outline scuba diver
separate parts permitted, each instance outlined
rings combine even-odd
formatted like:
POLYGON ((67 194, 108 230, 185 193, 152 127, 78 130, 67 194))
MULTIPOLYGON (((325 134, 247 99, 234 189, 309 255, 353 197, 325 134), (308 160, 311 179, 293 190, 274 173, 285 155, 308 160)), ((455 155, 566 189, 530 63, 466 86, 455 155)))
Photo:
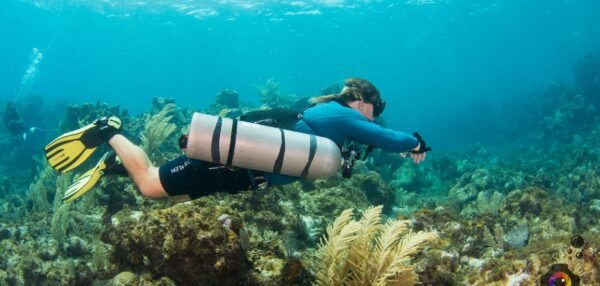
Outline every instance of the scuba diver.
MULTIPOLYGON (((63 134, 45 147, 46 157, 51 166, 59 172, 67 172, 80 165, 103 143, 107 143, 114 151, 106 152, 96 166, 77 178, 65 193, 63 201, 73 201, 88 191, 105 175, 119 175, 132 177, 142 195, 154 198, 171 197, 193 199, 218 192, 236 193, 241 191, 254 189, 260 186, 278 185, 290 183, 300 178, 270 172, 258 171, 252 168, 232 168, 226 165, 193 159, 183 155, 158 167, 153 165, 144 151, 120 133, 121 127, 121 120, 115 116, 101 118, 80 129, 63 134)), ((427 151, 431 151, 419 134, 412 135, 382 127, 374 121, 384 110, 385 106, 376 87, 368 81, 360 78, 351 78, 346 80, 343 88, 339 94, 322 96, 311 99, 314 104, 297 117, 291 125, 293 131, 327 138, 342 147, 345 141, 351 141, 379 148, 384 151, 404 154, 408 152, 417 165, 425 159, 427 151)), ((215 136, 221 129, 221 124, 217 123, 218 130, 211 134, 213 142, 212 156, 219 155, 218 140, 215 153, 215 136)), ((187 137, 181 136, 180 145, 185 152, 187 145, 187 137)), ((356 157, 356 152, 349 152, 352 158, 346 160, 351 165, 356 157)), ((235 134, 231 138, 228 144, 235 145, 235 134)), ((282 139, 281 149, 285 149, 286 142, 282 139)), ((265 141, 253 144, 266 144, 265 141)), ((230 156, 234 153, 230 150, 230 156)))
POLYGON ((16 136, 20 136, 25 132, 25 128, 22 120, 18 112, 17 112, 15 104, 9 101, 6 106, 4 116, 4 123, 5 127, 11 135, 16 136))
POLYGON ((24 123, 21 117, 18 112, 15 104, 11 102, 8 102, 5 109, 4 118, 4 123, 5 127, 9 133, 14 137, 18 137, 18 139, 23 141, 19 143, 31 144, 29 142, 35 141, 40 138, 40 134, 44 134, 47 132, 39 127, 34 127, 26 128, 24 123))

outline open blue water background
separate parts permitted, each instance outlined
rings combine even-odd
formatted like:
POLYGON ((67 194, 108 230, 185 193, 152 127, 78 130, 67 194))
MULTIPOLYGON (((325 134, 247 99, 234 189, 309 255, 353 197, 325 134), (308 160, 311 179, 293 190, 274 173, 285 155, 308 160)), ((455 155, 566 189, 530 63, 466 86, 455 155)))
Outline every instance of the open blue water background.
POLYGON ((494 132, 482 124, 480 129, 463 129, 460 122, 476 121, 479 115, 496 106, 505 98, 527 92, 548 81, 572 81, 571 65, 587 52, 600 48, 600 0, 551 0, 547 1, 471 0, 450 1, 424 0, 376 1, 315 0, 309 1, 207 1, 187 0, 139 1, 95 0, 65 1, 3 0, 0 4, 0 103, 33 94, 43 97, 46 104, 58 101, 77 104, 98 100, 120 105, 135 114, 149 109, 152 97, 158 96, 175 98, 179 105, 201 109, 214 101, 217 92, 226 88, 238 89, 243 100, 258 103, 256 88, 271 78, 281 83, 283 91, 303 96, 319 95, 321 89, 350 76, 368 78, 379 88, 388 105, 384 118, 388 126, 410 132, 418 129, 439 147, 490 141, 494 132))

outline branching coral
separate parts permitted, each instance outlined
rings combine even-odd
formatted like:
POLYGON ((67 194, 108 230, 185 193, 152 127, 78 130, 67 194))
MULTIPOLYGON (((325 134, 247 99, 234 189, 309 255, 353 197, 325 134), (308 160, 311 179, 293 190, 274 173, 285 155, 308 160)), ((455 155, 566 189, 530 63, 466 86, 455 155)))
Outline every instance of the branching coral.
POLYGON ((108 268, 109 246, 99 241, 98 241, 93 245, 92 250, 92 255, 91 262, 93 269, 97 271, 98 272, 106 270, 108 268))
POLYGON ((483 237, 485 245, 490 249, 493 255, 500 254, 504 252, 504 230, 500 224, 495 224, 494 231, 493 235, 488 227, 485 227, 483 233, 483 237))
POLYGON ((334 223, 327 228, 327 235, 320 241, 318 255, 319 259, 315 285, 413 285, 418 281, 413 266, 410 265, 411 257, 422 249, 426 243, 437 239, 437 234, 423 231, 414 233, 409 229, 410 221, 406 220, 390 220, 382 226, 381 219, 382 205, 365 210, 360 221, 353 221, 352 216, 352 209, 345 209, 334 223))
POLYGON ((141 138, 142 143, 141 146, 146 152, 152 161, 157 164, 161 164, 167 160, 160 151, 160 145, 176 130, 176 125, 171 123, 172 115, 168 115, 175 109, 175 104, 167 104, 160 112, 152 116, 147 116, 145 122, 145 130, 141 138))

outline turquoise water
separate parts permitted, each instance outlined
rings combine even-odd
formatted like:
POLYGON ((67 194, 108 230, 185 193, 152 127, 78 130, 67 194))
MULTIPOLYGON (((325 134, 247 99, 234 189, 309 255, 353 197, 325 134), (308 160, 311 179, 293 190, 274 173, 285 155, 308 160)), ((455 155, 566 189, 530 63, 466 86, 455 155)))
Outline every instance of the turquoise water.
MULTIPOLYGON (((346 209, 353 208, 356 220, 361 212, 382 223, 357 235, 351 247, 337 249, 353 266, 336 268, 340 277, 378 275, 387 260, 373 247, 386 219, 406 220, 395 227, 409 225, 423 240, 405 233, 388 232, 390 246, 412 239, 415 246, 393 273, 408 281, 414 276, 425 285, 542 285, 562 273, 587 285, 600 285, 600 15, 600 0, 529 1, 421 0, 382 1, 312 0, 301 1, 191 0, 130 1, 102 0, 0 0, 0 116, 11 115, 4 107, 13 102, 25 128, 9 128, 6 118, 0 129, 0 281, 0 285, 312 285, 329 280, 325 247, 318 244, 334 221, 346 209), (386 126, 409 133, 417 130, 433 149, 420 166, 397 154, 374 151, 367 160, 357 161, 350 180, 339 175, 323 180, 310 180, 233 194, 218 192, 184 204, 169 199, 155 200, 142 196, 131 179, 105 174, 95 187, 72 203, 61 201, 69 186, 85 180, 83 173, 93 167, 109 148, 102 145, 84 164, 63 175, 49 167, 41 148, 58 135, 82 126, 104 114, 117 114, 123 121, 123 134, 144 149, 156 166, 182 154, 176 140, 186 131, 193 110, 232 117, 256 108, 291 104, 290 98, 314 96, 349 77, 367 78, 377 86, 387 104, 382 120, 386 126), (227 89, 238 90, 241 102, 227 102, 219 93, 227 89), (268 91, 271 98, 261 100, 260 91, 268 91), (412 264, 414 269, 397 270, 412 264)), ((386 254, 405 257, 395 250, 386 254)), ((358 226, 348 220, 345 228, 358 226)))
POLYGON ((502 99, 526 92, 549 81, 572 81, 571 65, 585 53, 600 47, 600 25, 596 18, 600 9, 600 2, 592 0, 560 1, 448 1, 426 0, 388 1, 106 1, 22 1, 8 0, 0 4, 0 100, 7 101, 21 95, 40 95, 48 104, 56 100, 71 103, 99 100, 124 107, 134 114, 147 111, 152 98, 158 96, 174 98, 179 105, 200 109, 212 103, 217 92, 228 87, 239 90, 242 100, 258 103, 256 88, 272 78, 279 82, 284 91, 303 96, 318 95, 321 89, 352 75, 367 78, 377 85, 388 102, 386 121, 390 127, 427 132, 430 138, 441 143, 459 145, 476 141, 491 143, 491 134, 478 126, 471 126, 472 132, 465 132, 460 122, 477 121, 482 105, 494 109, 502 99), (34 49, 43 55, 39 63, 33 65, 34 49), (33 76, 26 81, 27 70, 32 68, 33 76))

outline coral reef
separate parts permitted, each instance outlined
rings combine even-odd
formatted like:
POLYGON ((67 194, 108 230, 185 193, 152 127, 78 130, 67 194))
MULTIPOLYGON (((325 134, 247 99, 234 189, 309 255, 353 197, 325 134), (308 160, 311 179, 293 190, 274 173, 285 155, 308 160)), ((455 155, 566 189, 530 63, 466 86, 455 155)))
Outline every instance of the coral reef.
POLYGON ((122 120, 124 125, 127 126, 128 114, 127 110, 121 111, 120 106, 115 106, 109 107, 108 105, 98 102, 95 104, 87 103, 80 105, 71 105, 67 107, 67 111, 66 118, 60 122, 60 131, 65 132, 69 130, 74 130, 86 125, 95 120, 104 116, 118 116, 122 120))
POLYGON ((241 115, 249 109, 249 104, 245 103, 239 101, 239 94, 236 90, 230 89, 226 89, 217 93, 216 97, 216 101, 209 106, 204 112, 209 114, 218 115, 231 118, 235 118, 241 115))
POLYGON ((392 208, 392 204, 395 200, 395 189, 389 186, 383 181, 378 173, 373 171, 368 172, 354 175, 351 180, 352 180, 351 184, 356 188, 365 193, 366 197, 370 204, 375 205, 383 205, 385 213, 389 212, 392 208))
MULTIPOLYGON (((130 178, 106 176, 94 190, 74 203, 63 205, 60 198, 74 175, 58 175, 42 162, 38 153, 34 168, 13 168, 7 156, 0 159, 0 285, 337 285, 341 282, 360 281, 388 284, 397 273, 404 273, 409 282, 419 281, 425 285, 538 285, 555 265, 562 265, 580 278, 582 285, 600 285, 600 147, 600 126, 597 117, 595 80, 599 55, 591 54, 575 65, 577 85, 554 83, 523 97, 514 108, 504 111, 506 136, 511 136, 511 143, 501 147, 476 144, 461 151, 437 151, 418 167, 399 156, 376 151, 365 161, 357 162, 352 179, 305 180, 286 185, 233 194, 219 193, 190 202, 177 204, 170 200, 153 200, 141 197, 130 178), (420 253, 433 228, 438 237, 432 247, 420 253), (362 219, 354 220, 349 207, 363 213, 362 219), (572 240, 576 233, 586 240, 572 240)), ((103 115, 116 114, 124 120, 124 134, 143 145, 154 162, 159 163, 181 154, 175 143, 178 132, 184 133, 193 110, 176 106, 172 99, 155 98, 147 113, 130 117, 126 111, 99 103, 68 106, 66 114, 49 132, 55 134, 79 127, 103 115)), ((206 112, 233 117, 252 109, 232 90, 223 90, 206 112)), ((300 107, 303 99, 283 94, 278 83, 271 80, 258 90, 264 107, 300 107)), ((9 149, 13 141, 7 136, 0 136, 0 145, 9 149)))
POLYGON ((540 95, 539 100, 541 109, 541 113, 543 117, 540 123, 543 133, 546 139, 551 138, 555 139, 568 140, 572 138, 572 134, 587 131, 594 127, 595 118, 596 114, 593 106, 588 103, 581 94, 576 91, 573 87, 562 84, 549 84, 540 95))
POLYGON ((114 261, 126 269, 135 269, 139 271, 148 271, 158 276, 166 276, 181 285, 237 285, 241 281, 252 281, 251 277, 245 277, 244 260, 245 254, 241 246, 240 239, 235 230, 226 228, 218 219, 223 213, 215 212, 199 200, 194 202, 179 204, 173 207, 144 213, 129 211, 125 210, 114 215, 110 224, 103 235, 105 242, 114 245, 114 261))
POLYGON ((506 126, 501 127, 510 135, 507 139, 515 138, 524 138, 524 141, 536 142, 532 145, 540 146, 544 142, 550 142, 563 143, 572 139, 573 135, 583 132, 587 132, 594 128, 598 123, 597 109, 589 98, 581 94, 577 87, 564 83, 551 82, 544 85, 530 94, 517 98, 506 104, 506 116, 510 116, 506 122, 506 126))
POLYGON ((600 108, 600 50, 589 53, 577 61, 573 67, 577 87, 589 102, 595 105, 596 109, 600 108))
POLYGON ((226 89, 222 91, 221 91, 217 94, 216 103, 218 105, 220 105, 226 108, 238 108, 239 104, 239 95, 237 91, 232 89, 226 89))

